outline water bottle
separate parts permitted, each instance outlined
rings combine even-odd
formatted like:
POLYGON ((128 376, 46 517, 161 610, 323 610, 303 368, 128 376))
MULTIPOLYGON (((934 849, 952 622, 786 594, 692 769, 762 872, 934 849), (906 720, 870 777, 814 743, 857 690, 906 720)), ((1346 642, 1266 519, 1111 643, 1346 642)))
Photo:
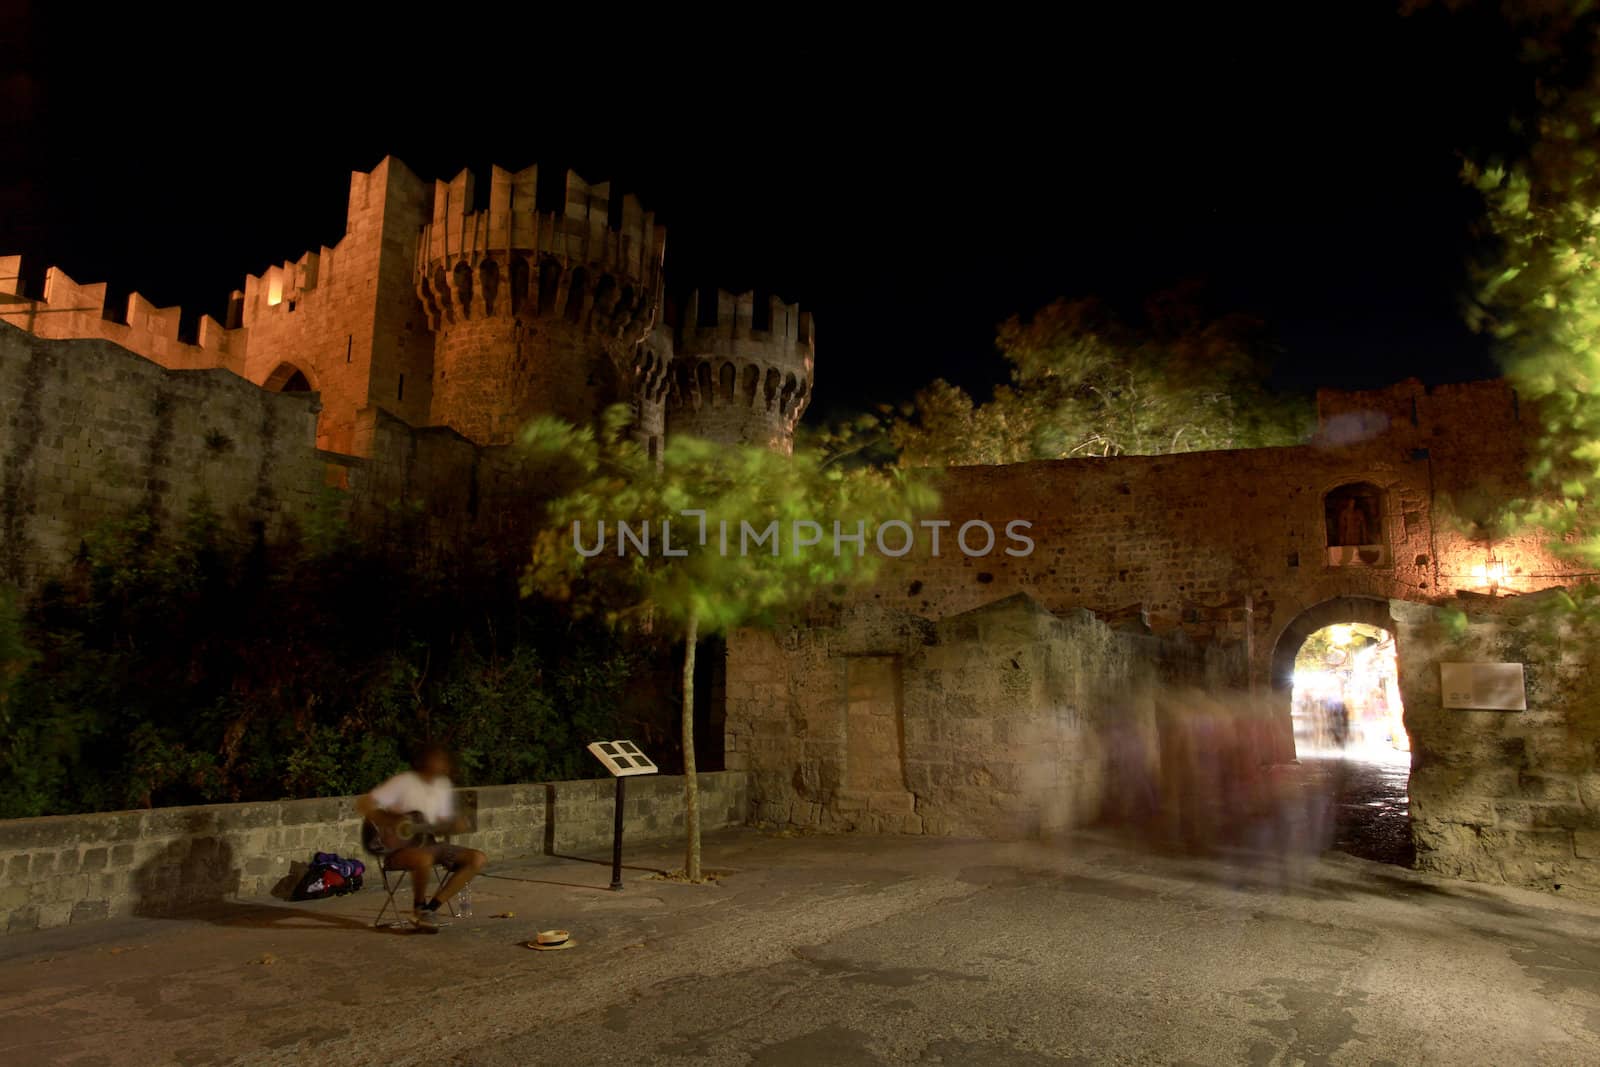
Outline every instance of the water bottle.
POLYGON ((469 885, 462 888, 456 898, 457 910, 460 918, 470 918, 472 914, 471 889, 469 885))

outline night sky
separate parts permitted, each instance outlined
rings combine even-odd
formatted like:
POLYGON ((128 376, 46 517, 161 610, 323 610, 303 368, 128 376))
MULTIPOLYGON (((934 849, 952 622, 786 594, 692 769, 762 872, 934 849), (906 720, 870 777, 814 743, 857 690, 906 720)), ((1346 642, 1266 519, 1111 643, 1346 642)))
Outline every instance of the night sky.
POLYGON ((141 8, 123 26, 1 0, 0 250, 28 255, 33 281, 53 262, 77 279, 218 315, 242 277, 340 237, 349 174, 393 153, 425 177, 449 177, 463 166, 565 167, 639 195, 668 227, 669 284, 772 289, 818 315, 816 418, 905 396, 936 375, 982 391, 1004 374, 992 342, 996 322, 1060 296, 1097 295, 1126 304, 1183 279, 1205 279, 1220 309, 1258 313, 1280 340, 1283 385, 1375 386, 1412 374, 1437 383, 1494 374, 1485 345, 1459 322, 1474 198, 1458 181, 1460 152, 1496 148, 1529 88, 1513 64, 1517 42, 1489 18, 1432 12, 1403 18, 1392 4, 1332 4, 1308 17, 1240 13, 1191 23, 1143 10, 1124 21, 1060 16, 1051 22, 956 26, 931 13, 887 26, 746 23, 663 38, 615 13, 563 28, 501 24, 464 7, 447 25, 418 20, 379 39, 314 9, 255 8, 247 15, 161 28, 141 8))

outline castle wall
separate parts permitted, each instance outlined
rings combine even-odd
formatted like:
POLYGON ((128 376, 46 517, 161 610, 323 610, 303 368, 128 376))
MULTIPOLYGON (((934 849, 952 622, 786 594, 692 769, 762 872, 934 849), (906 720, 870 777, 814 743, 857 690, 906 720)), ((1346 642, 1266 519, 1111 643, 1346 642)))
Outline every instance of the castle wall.
POLYGON ((83 538, 102 524, 146 511, 167 529, 175 529, 201 499, 237 535, 250 535, 258 522, 269 541, 288 537, 333 486, 355 529, 378 539, 421 522, 421 540, 442 552, 458 551, 476 539, 513 554, 530 543, 528 494, 532 491, 514 449, 480 447, 448 428, 414 428, 387 412, 375 411, 367 433, 375 449, 372 458, 329 453, 316 447, 317 394, 268 392, 225 370, 172 371, 103 341, 52 341, 0 324, 0 579, 28 588, 61 571, 76 556, 83 538))
POLYGON ((764 822, 826 829, 1019 837, 1083 825, 1097 816, 1104 783, 1103 739, 1110 728, 1106 706, 1095 698, 1137 671, 1133 645, 1085 613, 1058 620, 1023 597, 935 623, 900 612, 864 607, 780 642, 771 635, 745 630, 731 640, 726 758, 730 769, 749 771, 753 816, 764 822))
MULTIPOLYGON (((934 622, 899 610, 861 604, 782 635, 745 629, 729 636, 726 766, 749 773, 753 817, 765 823, 823 829, 1015 838, 1054 833, 1093 823, 1124 790, 1139 791, 1135 763, 1147 766, 1148 784, 1157 780, 1163 740, 1155 689, 1161 684, 1193 685, 1216 679, 1220 663, 1198 646, 1117 631, 1083 610, 1057 616, 1021 594, 934 622)), ((1255 742, 1268 737, 1252 707, 1232 714, 1255 742)))
POLYGON ((327 468, 315 450, 315 396, 269 394, 225 370, 171 371, 102 340, 48 341, 0 324, 0 579, 27 587, 66 565, 95 526, 144 509, 175 529, 199 498, 242 532, 261 522, 268 537, 277 537, 315 502, 327 468))
POLYGON ((1577 627, 1570 613, 1553 613, 1548 597, 1476 598, 1465 604, 1466 620, 1454 623, 1436 606, 1394 603, 1400 685, 1413 756, 1409 796, 1418 867, 1454 876, 1594 895, 1600 893, 1600 684, 1592 668, 1593 634, 1577 627), (1523 664, 1527 711, 1503 711, 1444 708, 1439 663, 1512 662, 1523 664))
MULTIPOLYGON (((777 636, 744 630, 728 638, 727 766, 750 771, 757 817, 797 825, 937 833, 1031 833, 1092 819, 1107 760, 1124 739, 1156 728, 1121 680, 1136 679, 1170 646, 1202 657, 1187 675, 1214 694, 1241 747, 1220 756, 1244 766, 1294 756, 1285 671, 1308 627, 1381 618, 1397 635, 1407 725, 1418 761, 1413 790, 1423 865, 1470 877, 1546 885, 1593 876, 1596 843, 1593 689, 1580 666, 1586 641, 1569 637, 1552 652, 1518 638, 1515 616, 1538 597, 1488 597, 1487 540, 1465 517, 1484 499, 1507 500, 1526 486, 1524 441, 1534 421, 1503 382, 1485 382, 1431 390, 1411 382, 1369 394, 1323 394, 1314 443, 1294 448, 1050 462, 949 470, 941 481, 941 549, 936 557, 926 528, 910 556, 886 561, 874 585, 818 609, 809 628, 777 636), (1530 664, 1529 714, 1440 712, 1439 660, 1506 659, 1530 664), (1368 543, 1331 546, 1326 495, 1352 483, 1371 487, 1382 510, 1368 543), (863 656, 891 659, 900 682, 893 708, 903 730, 898 750, 862 708, 886 702, 853 667, 863 656), (1489 607, 1464 644, 1450 646, 1426 605, 1455 602, 1462 593, 1489 607), (960 551, 957 532, 969 521, 985 520, 997 533, 993 551, 980 557, 960 551), (1007 522, 1030 521, 1031 555, 1007 556, 1007 522), (877 765, 865 793, 851 785, 852 761, 877 765), (1041 608, 1036 626, 1016 610, 1019 594, 1041 608)), ((1531 535, 1491 543, 1507 570, 1498 592, 1529 593, 1578 580, 1579 574, 1531 535)), ((980 552, 987 538, 974 526, 967 544, 980 552)), ((1159 729, 1182 729, 1182 714, 1159 729)))
POLYGON ((107 317, 105 283, 87 285, 76 282, 57 266, 47 269, 43 299, 25 298, 21 291, 21 256, 0 257, 0 322, 48 339, 101 339, 110 341, 165 367, 176 369, 224 368, 241 374, 244 364, 245 338, 239 330, 227 330, 211 316, 200 317, 195 343, 180 341, 181 308, 158 308, 137 293, 130 294, 121 322, 107 317))
POLYGON ((346 234, 333 246, 247 278, 238 306, 248 341, 242 373, 247 379, 270 390, 280 390, 292 370, 299 369, 321 396, 322 414, 318 429, 318 447, 342 453, 364 453, 374 407, 382 407, 419 426, 427 421, 432 343, 410 284, 410 267, 429 189, 398 162, 387 158, 369 173, 355 172, 351 179, 346 234))
MULTIPOLYGON (((1024 591, 1056 613, 1084 607, 1111 620, 1142 620, 1157 633, 1180 629, 1196 640, 1246 646, 1253 680, 1265 684, 1274 644, 1297 615, 1322 601, 1345 596, 1423 601, 1485 586, 1484 566, 1490 544, 1446 515, 1450 505, 1475 493, 1505 501, 1525 486, 1524 426, 1513 394, 1501 381, 1425 390, 1407 382, 1381 395, 1396 411, 1388 412, 1359 394, 1352 400, 1324 393, 1322 424, 1313 444, 1285 448, 1057 461, 952 469, 940 483, 943 529, 937 558, 926 530, 905 559, 889 561, 868 596, 875 602, 936 619, 1024 591), (1373 563, 1357 551, 1330 551, 1324 496, 1354 482, 1375 485, 1382 505, 1373 563), (979 559, 962 553, 955 539, 962 523, 986 520, 997 532, 994 551, 979 559), (1006 523, 1027 520, 1033 551, 1025 557, 1007 556, 1006 523)), ((1528 592, 1570 579, 1574 569, 1547 552, 1537 535, 1493 542, 1508 571, 1501 589, 1528 592)), ((974 527, 967 541, 980 549, 986 537, 974 527)))

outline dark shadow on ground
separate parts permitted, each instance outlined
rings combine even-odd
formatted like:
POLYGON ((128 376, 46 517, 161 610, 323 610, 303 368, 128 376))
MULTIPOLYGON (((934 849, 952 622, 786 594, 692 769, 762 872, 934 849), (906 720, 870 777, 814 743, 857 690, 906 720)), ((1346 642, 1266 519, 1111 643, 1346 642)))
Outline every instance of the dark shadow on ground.
MULTIPOLYGON (((598 859, 555 853, 551 853, 552 858, 584 863, 601 865, 609 868, 614 864, 611 858, 598 859)), ((657 868, 622 864, 622 870, 657 874, 665 876, 671 872, 657 868)))
MULTIPOLYGON (((133 914, 149 918, 197 919, 223 926, 296 928, 315 929, 319 927, 364 928, 386 933, 411 931, 375 927, 360 918, 319 910, 317 900, 271 905, 237 900, 242 878, 231 844, 215 832, 204 811, 190 814, 184 828, 186 836, 172 842, 137 868, 132 879, 134 894, 133 914)), ((291 893, 307 865, 299 862, 272 892, 274 896, 291 893)), ((374 909, 382 902, 381 889, 372 894, 374 909)))

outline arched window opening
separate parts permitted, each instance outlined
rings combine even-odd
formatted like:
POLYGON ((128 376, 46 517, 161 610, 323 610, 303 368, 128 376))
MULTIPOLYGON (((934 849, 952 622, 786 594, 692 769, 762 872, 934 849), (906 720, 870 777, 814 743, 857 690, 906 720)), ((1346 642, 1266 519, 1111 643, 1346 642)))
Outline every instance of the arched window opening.
POLYGON ((306 374, 295 365, 286 362, 280 364, 262 383, 262 388, 268 391, 281 393, 314 392, 315 388, 306 374))
POLYGON ((453 272, 453 284, 462 319, 470 318, 473 286, 472 271, 469 265, 464 262, 457 264, 453 272))
POLYGON ((500 282, 500 272, 498 263, 492 259, 486 259, 480 266, 479 272, 486 315, 493 315, 499 294, 500 282))

